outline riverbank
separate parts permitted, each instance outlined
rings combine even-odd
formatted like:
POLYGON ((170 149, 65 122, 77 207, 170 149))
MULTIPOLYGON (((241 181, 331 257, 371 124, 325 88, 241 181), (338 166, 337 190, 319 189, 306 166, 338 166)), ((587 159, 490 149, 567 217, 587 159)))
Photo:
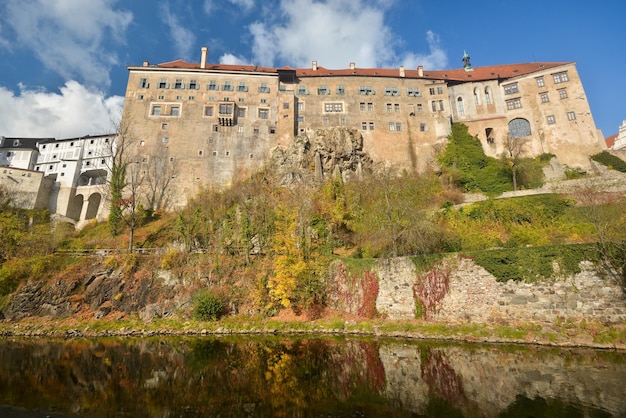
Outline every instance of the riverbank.
POLYGON ((554 324, 522 323, 504 325, 471 323, 457 324, 416 320, 409 321, 371 320, 362 320, 340 317, 332 317, 308 321, 303 318, 289 320, 238 315, 213 322, 204 322, 192 320, 161 319, 148 322, 130 319, 112 320, 89 320, 83 321, 72 318, 49 322, 45 318, 29 319, 16 322, 0 322, 0 337, 81 338, 231 335, 331 335, 454 341, 469 343, 516 344, 569 348, 587 348, 626 351, 626 324, 608 325, 587 322, 554 324))

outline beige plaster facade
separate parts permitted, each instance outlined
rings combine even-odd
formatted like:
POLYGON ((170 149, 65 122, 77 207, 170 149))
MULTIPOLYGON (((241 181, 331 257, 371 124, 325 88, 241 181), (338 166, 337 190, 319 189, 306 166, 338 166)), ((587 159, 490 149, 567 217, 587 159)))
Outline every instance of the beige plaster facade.
POLYGON ((171 176, 176 193, 172 206, 180 206, 202 187, 220 187, 260 169, 276 147, 288 147, 297 135, 310 135, 318 129, 343 127, 361 130, 364 140, 364 148, 374 161, 388 166, 421 171, 435 166, 436 153, 444 147, 453 122, 463 122, 481 140, 488 155, 499 157, 505 149, 506 139, 510 136, 525 143, 524 152, 528 157, 551 152, 565 165, 585 168, 589 166, 588 156, 602 150, 603 137, 595 126, 582 84, 574 63, 533 63, 471 68, 468 56, 464 68, 426 72, 421 66, 416 69, 363 69, 352 63, 345 69, 333 70, 318 66, 314 60, 311 67, 302 69, 261 67, 248 65, 207 64, 206 48, 199 64, 177 61, 156 65, 130 66, 122 124, 127 127, 139 160, 145 164, 157 155, 165 155, 176 168, 171 176))

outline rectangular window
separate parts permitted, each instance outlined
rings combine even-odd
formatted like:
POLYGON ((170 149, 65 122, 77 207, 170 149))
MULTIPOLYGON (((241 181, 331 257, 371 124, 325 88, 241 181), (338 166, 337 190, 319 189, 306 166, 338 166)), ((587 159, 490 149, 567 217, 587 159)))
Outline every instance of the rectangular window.
POLYGON ((229 103, 223 103, 219 104, 219 114, 222 115, 229 115, 233 113, 233 104, 229 103))
POLYGON ((441 94, 439 95, 443 94, 443 87, 437 87, 437 94, 441 94))
POLYGON ((548 124, 554 124, 556 123, 555 118, 553 115, 549 115, 548 117, 547 115, 547 120, 548 124))
POLYGON ((173 116, 179 116, 180 114, 180 107, 178 106, 171 106, 170 111, 170 115, 173 116))
POLYGON ((386 106, 386 111, 389 112, 387 113, 392 112, 392 105, 391 103, 387 103, 386 106))
POLYGON ((243 118, 245 118, 246 114, 246 108, 240 107, 242 108, 238 108, 238 117, 243 118))
POLYGON ((519 92, 518 83, 512 83, 503 86, 505 95, 514 94, 519 92))
POLYGON ((182 79, 177 79, 175 80, 174 89, 183 89, 184 87, 184 85, 182 79))
POLYGON ((436 112, 437 110, 437 103, 436 101, 432 101, 431 104, 431 108, 432 112, 436 112))
POLYGON ((520 98, 517 98, 509 100, 506 101, 507 109, 510 110, 522 108, 521 100, 520 98))
POLYGON ((226 81, 224 81, 222 88, 223 91, 233 91, 233 87, 230 80, 229 82, 228 80, 226 81))
POLYGON ((237 90, 239 92, 248 92, 248 88, 245 81, 240 81, 237 90))
POLYGON ((167 137, 162 137, 162 143, 167 143, 169 142, 169 138, 167 137))
POLYGON ((330 94, 330 90, 324 85, 321 85, 318 89, 318 95, 328 95, 330 94))
POLYGON ((568 97, 568 95, 566 89, 560 89, 558 90, 560 99, 564 99, 568 97))
POLYGON ((207 89, 210 90, 216 91, 220 89, 219 88, 216 80, 211 80, 207 86, 207 89))
POLYGON ((212 132, 218 132, 218 126, 217 124, 213 124, 212 127, 212 132))
POLYGON ((544 78, 542 77, 537 77, 536 80, 537 86, 540 87, 544 87, 545 85, 544 78))
POLYGON ((197 90, 199 87, 197 81, 192 79, 192 81, 191 79, 188 85, 188 88, 192 90, 197 90))
POLYGON ((557 73, 553 74, 553 79, 555 84, 557 84, 569 81, 568 75, 567 72, 559 72, 561 73, 557 73))
POLYGON ((323 124, 324 126, 328 126, 329 124, 329 119, 328 117, 324 117, 323 120, 323 124))
POLYGON ((157 89, 167 89, 169 86, 166 78, 163 78, 159 81, 157 89))
POLYGON ((161 113, 161 106, 153 106, 151 111, 151 115, 155 116, 159 116, 161 113))
POLYGON ((368 111, 368 112, 372 112, 373 110, 373 103, 369 102, 371 103, 367 103, 368 111))
POLYGON ((303 111, 304 109, 304 102, 299 101, 297 104, 297 110, 299 111, 303 111))
POLYGON ((204 115, 210 117, 214 115, 214 107, 212 106, 206 106, 205 109, 204 115))
POLYGON ((149 86, 149 82, 148 84, 147 78, 141 78, 139 82, 139 88, 148 88, 149 86))
POLYGON ((369 122, 369 128, 370 130, 374 130, 375 128, 374 122, 369 122))
POLYGON ((407 91, 407 95, 410 97, 421 97, 421 93, 419 89, 420 88, 413 88, 409 87, 407 91))
POLYGON ((289 102, 284 102, 283 105, 283 109, 287 110, 287 108, 288 110, 290 106, 289 102))
POLYGON ((302 95, 309 95, 307 87, 304 85, 299 85, 297 90, 297 94, 302 95))
POLYGON ((263 82, 261 84, 260 82, 260 87, 258 88, 258 92, 261 93, 269 93, 270 91, 269 86, 268 88, 267 83, 263 82))
POLYGON ((571 111, 567 113, 568 120, 575 120, 576 118, 575 112, 571 112, 571 111))
POLYGON ((421 104, 417 104, 417 111, 418 113, 422 113, 423 111, 423 105, 421 104))
POLYGON ((547 92, 542 92, 544 93, 540 93, 541 102, 544 103, 550 102, 549 101, 549 97, 547 92))
POLYGON ((359 108, 361 112, 365 111, 366 110, 366 106, 365 102, 361 102, 359 105, 359 108))
POLYGON ((428 131, 428 128, 426 123, 420 123, 420 130, 421 132, 425 132, 428 131))
POLYGON ((374 95, 375 93, 375 92, 371 86, 360 86, 359 89, 359 95, 374 95))
POLYGON ((304 122, 304 116, 297 116, 297 119, 296 119, 298 123, 300 123, 304 122))
POLYGON ((240 125, 239 127, 238 125, 238 131, 239 133, 243 133, 244 129, 244 127, 240 125))
POLYGON ((362 127, 361 125, 362 130, 367 130, 367 122, 362 122, 362 127))
POLYGON ((386 87, 385 91, 385 95, 388 96, 398 96, 399 94, 399 92, 397 88, 395 87, 386 87))
POLYGON ((394 105, 394 112, 400 112, 400 104, 396 103, 394 105))
POLYGON ((259 118, 262 119, 268 119, 269 117, 269 109, 259 109, 259 118))
POLYGON ((396 123, 396 131, 400 132, 401 130, 401 123, 396 123))
POLYGON ((430 88, 429 89, 429 94, 431 95, 435 95, 435 89, 436 88, 432 87, 430 88))
POLYGON ((395 131, 395 123, 393 122, 389 122, 389 130, 391 131, 395 131))
POLYGON ((336 94, 339 95, 344 95, 345 93, 345 87, 344 85, 340 85, 337 87, 336 94))

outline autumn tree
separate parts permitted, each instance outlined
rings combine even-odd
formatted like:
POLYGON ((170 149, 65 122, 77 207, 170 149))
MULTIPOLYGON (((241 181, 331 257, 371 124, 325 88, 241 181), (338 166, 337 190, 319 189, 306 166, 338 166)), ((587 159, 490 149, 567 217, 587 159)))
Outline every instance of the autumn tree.
POLYGON ((144 178, 147 206, 151 212, 162 210, 166 208, 171 198, 171 182, 178 172, 177 162, 167 156, 167 148, 161 147, 154 153, 147 157, 147 161, 144 166, 145 173, 144 178))
POLYGON ((518 188, 518 169, 521 157, 524 152, 527 141, 522 138, 516 138, 508 134, 505 139, 504 144, 505 149, 502 156, 511 170, 511 174, 513 183, 513 189, 515 192, 518 188))

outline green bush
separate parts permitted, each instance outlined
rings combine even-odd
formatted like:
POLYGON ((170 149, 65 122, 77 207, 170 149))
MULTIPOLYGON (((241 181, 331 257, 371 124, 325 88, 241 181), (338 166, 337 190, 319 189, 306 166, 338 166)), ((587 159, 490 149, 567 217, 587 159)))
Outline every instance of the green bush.
POLYGON ((606 151, 601 151, 603 152, 591 156, 592 159, 604 165, 609 168, 622 172, 626 172, 626 162, 625 162, 617 156, 613 155, 606 151))
POLYGON ((192 313, 193 318, 202 321, 215 321, 221 318, 225 312, 225 305, 222 299, 218 295, 213 292, 204 290, 206 291, 198 291, 194 296, 194 307, 192 313))

